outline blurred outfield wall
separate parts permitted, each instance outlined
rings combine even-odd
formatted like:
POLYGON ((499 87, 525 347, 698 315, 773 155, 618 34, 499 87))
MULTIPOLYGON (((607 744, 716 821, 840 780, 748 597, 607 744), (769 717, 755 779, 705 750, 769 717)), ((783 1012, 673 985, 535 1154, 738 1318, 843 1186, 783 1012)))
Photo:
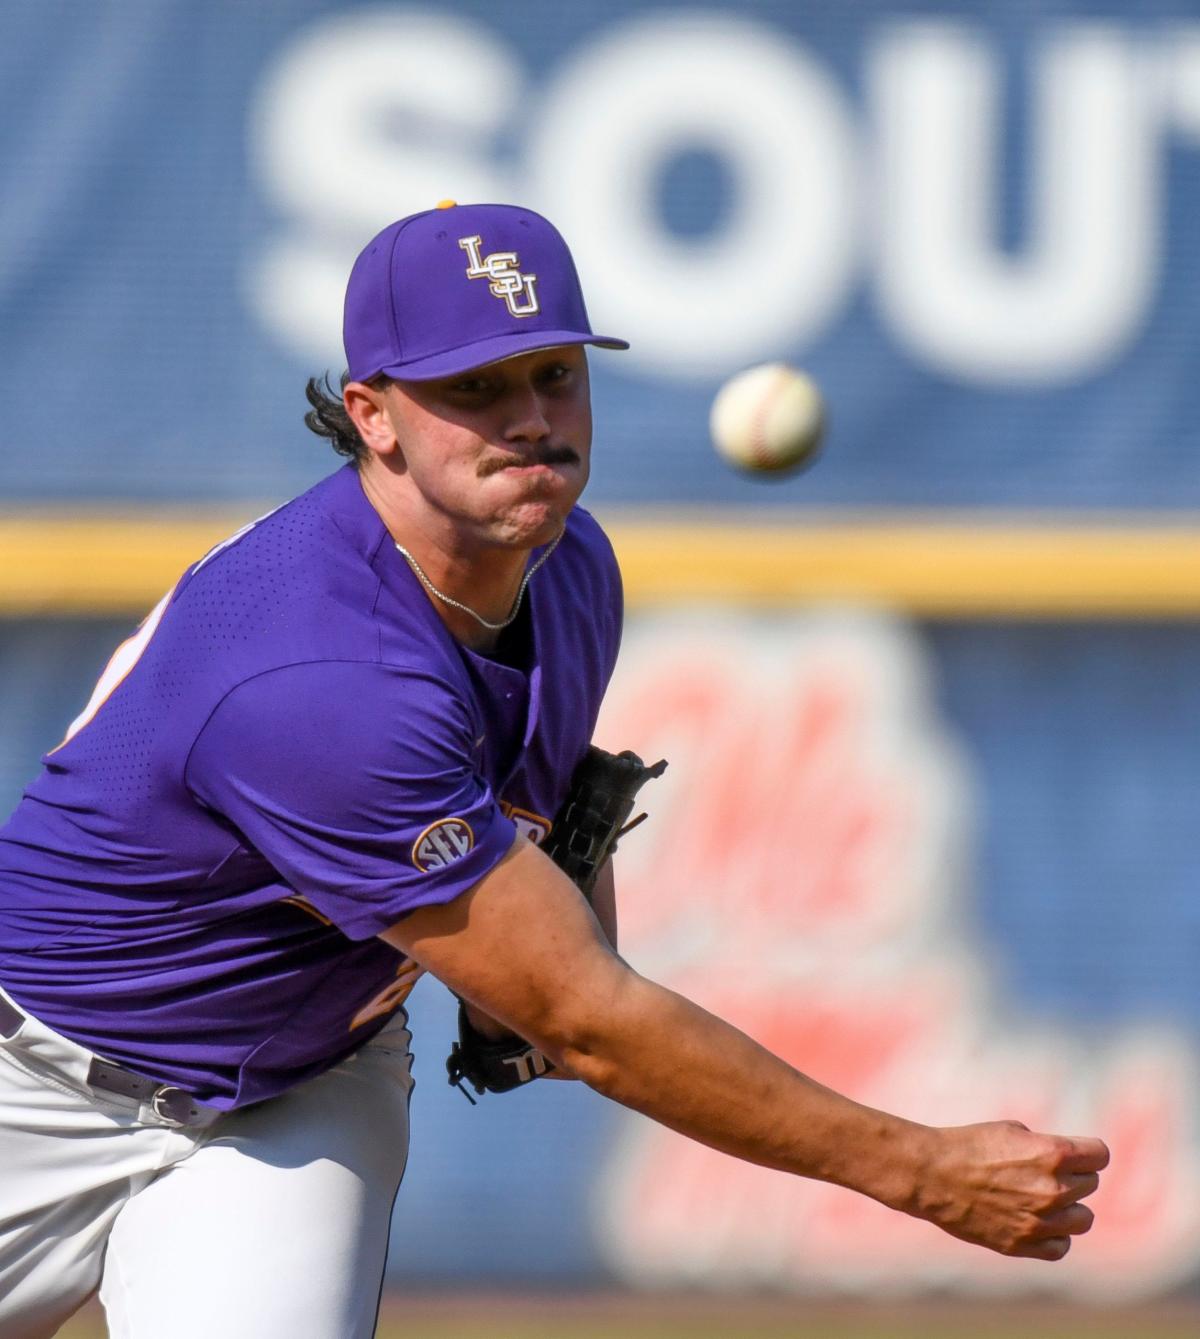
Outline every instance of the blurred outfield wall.
POLYGON ((414 1151, 392 1238, 395 1279, 765 1285, 816 1291, 1053 1288, 1080 1296, 1154 1295, 1200 1278, 1200 934, 1199 631, 1200 9, 1190 3, 847 3, 392 5, 174 0, 9 0, 0 52, 0 344, 10 441, 0 460, 0 806, 6 810, 88 693, 108 652, 186 563, 241 522, 306 486, 336 463, 300 423, 304 377, 340 368, 338 306, 350 259, 374 228, 441 198, 521 200, 549 213, 575 246, 596 325, 630 337, 630 354, 593 356, 598 445, 590 503, 612 527, 626 572, 632 616, 601 741, 673 761, 648 801, 655 818, 622 848, 626 948, 635 964, 728 1015, 828 1083, 921 1118, 951 1122, 1003 1114, 1106 1135, 1117 1153, 1097 1233, 1052 1274, 984 1259, 843 1195, 738 1168, 559 1084, 470 1108, 440 1078, 451 1012, 439 987, 418 988, 414 1151), (827 389, 833 431, 812 473, 772 484, 731 476, 706 447, 706 408, 719 381, 748 362, 802 361, 827 389))

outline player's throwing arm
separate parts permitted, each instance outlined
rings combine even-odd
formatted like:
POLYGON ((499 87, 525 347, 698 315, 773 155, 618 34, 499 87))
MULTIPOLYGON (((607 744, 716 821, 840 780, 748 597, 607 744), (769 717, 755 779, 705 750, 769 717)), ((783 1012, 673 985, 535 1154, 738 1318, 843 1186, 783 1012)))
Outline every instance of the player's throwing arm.
POLYGON ((610 950, 589 908, 565 875, 537 848, 518 838, 508 857, 473 890, 453 903, 420 908, 383 936, 417 960, 463 997, 528 1039, 553 1061, 607 1096, 713 1148, 764 1166, 839 1184, 936 1225, 958 1238, 1010 1255, 1057 1261, 1094 1220, 1083 1200, 1095 1190, 1109 1154, 1101 1140, 1037 1134, 1012 1120, 953 1128, 931 1128, 859 1105, 810 1080, 727 1023, 631 970, 610 950))

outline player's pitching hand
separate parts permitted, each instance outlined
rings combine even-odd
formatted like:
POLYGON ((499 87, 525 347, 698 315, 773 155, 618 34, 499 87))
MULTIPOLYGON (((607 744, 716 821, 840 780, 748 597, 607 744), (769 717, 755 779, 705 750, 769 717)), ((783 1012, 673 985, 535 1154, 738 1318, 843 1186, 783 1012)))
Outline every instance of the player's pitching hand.
POLYGON ((1082 1201, 1097 1189, 1100 1171, 1109 1163, 1109 1150, 1099 1138, 1039 1135, 1015 1120, 934 1130, 934 1149, 909 1211, 930 1221, 956 1237, 1010 1255, 1054 1261, 1068 1254, 1072 1237, 1089 1231, 1094 1215, 1082 1201))

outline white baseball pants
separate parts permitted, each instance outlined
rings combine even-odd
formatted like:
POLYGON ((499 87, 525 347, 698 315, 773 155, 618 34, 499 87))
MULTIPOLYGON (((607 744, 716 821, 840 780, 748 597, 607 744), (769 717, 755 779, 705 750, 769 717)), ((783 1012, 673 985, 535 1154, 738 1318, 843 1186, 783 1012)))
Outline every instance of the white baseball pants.
POLYGON ((219 1115, 206 1127, 172 1128, 130 1099, 96 1097, 83 1082, 92 1055, 30 1017, 12 1039, 0 1042, 0 1339, 47 1339, 99 1287, 112 1339, 297 1339, 368 1339, 374 1333, 392 1207, 407 1157, 410 1078, 409 1036, 403 1014, 337 1068, 255 1108, 219 1115))

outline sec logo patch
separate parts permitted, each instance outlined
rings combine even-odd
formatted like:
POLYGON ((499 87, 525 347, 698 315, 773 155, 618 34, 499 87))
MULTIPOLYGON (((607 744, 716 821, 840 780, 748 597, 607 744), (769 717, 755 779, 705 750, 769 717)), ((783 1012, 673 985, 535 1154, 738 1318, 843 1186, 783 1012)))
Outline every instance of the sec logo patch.
POLYGON ((433 823, 424 830, 415 841, 412 850, 412 861, 421 873, 439 869, 465 856, 474 846, 474 834, 468 823, 458 818, 446 818, 433 823))

